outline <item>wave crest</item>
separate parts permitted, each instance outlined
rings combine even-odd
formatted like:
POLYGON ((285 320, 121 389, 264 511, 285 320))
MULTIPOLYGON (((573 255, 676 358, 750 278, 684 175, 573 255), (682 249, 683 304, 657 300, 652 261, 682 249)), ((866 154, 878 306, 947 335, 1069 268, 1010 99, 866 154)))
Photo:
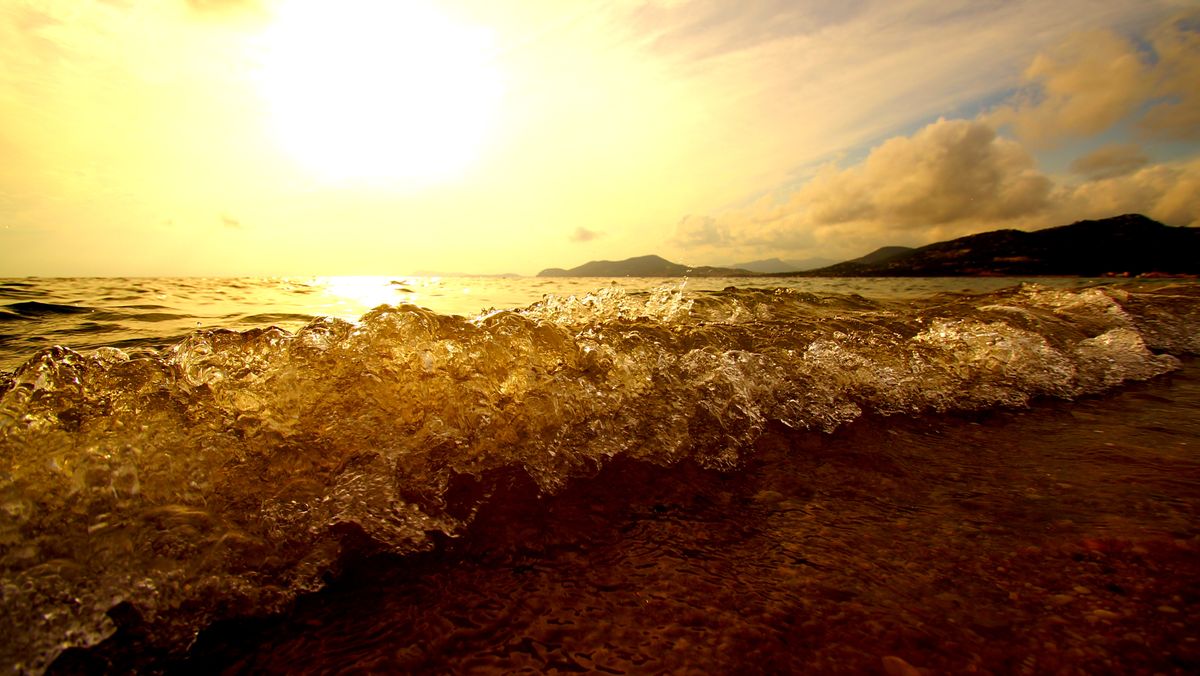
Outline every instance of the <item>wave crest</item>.
POLYGON ((887 303, 847 296, 750 289, 691 295, 678 286, 639 297, 609 288, 581 298, 550 298, 522 310, 493 312, 471 319, 441 315, 413 306, 380 306, 355 322, 318 318, 294 334, 278 329, 198 331, 162 352, 44 350, 15 372, 0 394, 0 579, 7 613, 0 626, 9 638, 0 654, 19 669, 38 670, 65 647, 93 645, 114 631, 111 609, 123 604, 137 609, 163 643, 187 646, 199 628, 222 616, 275 610, 299 592, 316 588, 353 541, 405 554, 431 546, 430 533, 457 534, 470 521, 481 499, 459 497, 453 486, 516 468, 551 492, 620 454, 668 465, 689 457, 715 470, 736 468, 769 423, 829 431, 866 413, 889 415, 1023 405, 1036 396, 1073 397, 1176 369, 1179 355, 1200 352, 1200 294, 1191 286, 1144 292, 1116 289, 1060 291, 1024 286, 985 295, 943 295, 919 301, 887 303))

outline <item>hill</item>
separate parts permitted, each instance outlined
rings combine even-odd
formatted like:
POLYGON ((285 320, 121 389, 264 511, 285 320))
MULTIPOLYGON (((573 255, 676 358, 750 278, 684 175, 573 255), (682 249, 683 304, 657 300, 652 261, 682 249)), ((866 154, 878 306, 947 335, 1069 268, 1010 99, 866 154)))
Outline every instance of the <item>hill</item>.
POLYGON ((790 267, 793 262, 771 259, 746 263, 738 267, 685 266, 651 254, 618 261, 592 261, 571 269, 549 268, 538 273, 539 277, 766 277, 801 276, 850 277, 883 276, 1083 276, 1158 274, 1200 274, 1200 228, 1171 227, 1136 213, 1104 219, 1079 221, 1071 224, 1034 231, 1008 229, 996 230, 913 248, 898 246, 883 247, 862 257, 811 270, 779 270, 780 265, 790 267))
POLYGON ((777 258, 770 258, 726 265, 721 267, 744 270, 757 273, 778 273, 798 271, 805 271, 828 266, 837 261, 823 258, 811 258, 796 260, 785 260, 777 258))
POLYGON ((805 276, 1028 276, 1050 275, 1099 276, 1109 274, 1200 274, 1200 229, 1167 226, 1137 213, 1098 220, 1088 220, 1031 232, 1009 229, 980 233, 905 251, 903 247, 886 247, 861 258, 798 274, 805 276))
POLYGON ((592 261, 571 269, 549 268, 538 273, 537 277, 680 277, 684 276, 699 277, 731 277, 754 276, 753 272, 740 269, 700 266, 695 267, 674 263, 655 255, 646 255, 618 261, 592 261))
POLYGON ((845 262, 869 265, 882 264, 913 252, 915 248, 900 246, 884 246, 864 256, 845 262))

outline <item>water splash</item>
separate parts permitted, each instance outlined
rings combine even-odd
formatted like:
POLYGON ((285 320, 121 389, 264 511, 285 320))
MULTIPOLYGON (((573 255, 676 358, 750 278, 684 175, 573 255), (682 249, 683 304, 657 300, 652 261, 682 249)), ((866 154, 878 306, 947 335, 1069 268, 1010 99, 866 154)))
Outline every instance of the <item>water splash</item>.
POLYGON ((6 611, 0 629, 8 637, 0 656, 18 670, 41 670, 64 647, 92 645, 114 632, 113 608, 134 608, 162 645, 187 646, 201 627, 223 617, 277 610, 297 593, 318 588, 346 549, 363 543, 403 554, 428 548, 431 533, 459 534, 480 505, 455 498, 453 486, 500 470, 525 472, 547 493, 621 455, 667 466, 686 458, 722 471, 736 467, 771 420, 802 429, 831 430, 866 413, 890 415, 1024 405, 1036 396, 1074 397, 1171 371, 1180 355, 1200 352, 1200 295, 1194 287, 1169 287, 1150 293, 1113 289, 1066 291, 1025 286, 985 295, 949 295, 886 304, 857 296, 754 289, 691 294, 676 286, 637 296, 613 287, 580 297, 550 298, 519 311, 490 312, 468 320, 411 306, 380 306, 355 322, 321 318, 292 333, 279 329, 197 331, 163 351, 103 348, 87 355, 57 347, 39 353, 0 385, 0 591, 6 611))

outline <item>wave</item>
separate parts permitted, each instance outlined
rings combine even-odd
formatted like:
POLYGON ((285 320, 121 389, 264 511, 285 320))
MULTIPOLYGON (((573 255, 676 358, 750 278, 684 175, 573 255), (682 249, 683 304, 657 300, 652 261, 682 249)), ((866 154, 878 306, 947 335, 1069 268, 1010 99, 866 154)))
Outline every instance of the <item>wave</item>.
POLYGON ((0 296, 7 298, 35 298, 41 296, 42 292, 38 289, 38 285, 32 283, 7 280, 9 281, 0 281, 0 296))
POLYGON ((34 317, 70 314, 81 314, 93 312, 94 308, 82 306, 67 305, 34 301, 24 301, 8 304, 4 307, 13 313, 26 317, 34 317))
POLYGON ((307 314, 274 312, 275 313, 262 313, 240 317, 238 321, 250 324, 254 324, 292 322, 303 322, 312 321, 315 317, 307 314))
POLYGON ((354 541, 401 554, 429 549, 435 534, 461 534, 486 502, 486 490, 462 491, 499 472, 522 472, 545 493, 560 491, 572 477, 589 476, 616 457, 670 467, 686 459, 719 471, 739 467, 769 424, 827 432, 865 415, 886 416, 1023 406, 1036 397, 1074 398, 1175 370, 1182 355, 1200 353, 1200 289, 1194 286, 1054 290, 1027 285, 984 295, 951 294, 894 302, 781 289, 740 289, 690 294, 674 287, 634 296, 615 288, 467 318, 437 314, 415 306, 380 306, 355 322, 317 318, 293 334, 278 328, 196 331, 164 350, 125 351, 107 346, 87 355, 57 347, 40 352, 0 384, 0 582, 6 609, 0 658, 20 670, 39 670, 66 647, 93 645, 113 633, 118 608, 135 608, 161 645, 188 646, 200 628, 225 617, 277 611, 300 592, 317 589, 354 541))
POLYGON ((133 321, 149 323, 170 322, 174 322, 193 319, 190 315, 174 313, 162 312, 129 313, 113 311, 100 311, 96 313, 95 318, 102 321, 133 321))

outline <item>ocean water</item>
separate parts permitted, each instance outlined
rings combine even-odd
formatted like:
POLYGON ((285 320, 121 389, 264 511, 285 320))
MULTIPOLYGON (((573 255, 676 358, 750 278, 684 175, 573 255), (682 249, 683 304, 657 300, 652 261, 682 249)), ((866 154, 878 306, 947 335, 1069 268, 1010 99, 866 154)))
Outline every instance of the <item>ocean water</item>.
MULTIPOLYGON (((552 296, 557 298, 582 297, 606 289, 638 294, 669 287, 709 293, 731 286, 746 286, 746 279, 707 278, 669 281, 657 278, 622 278, 619 282, 592 278, 462 277, 356 277, 198 279, 194 278, 120 278, 0 279, 0 369, 13 369, 42 348, 60 344, 82 351, 108 346, 124 349, 165 348, 199 329, 241 329, 276 327, 294 332, 318 317, 354 321, 378 305, 413 304, 438 313, 472 317, 494 309, 521 309, 552 296)), ((771 287, 818 293, 881 295, 892 298, 917 297, 943 292, 988 292, 1029 280, 1043 286, 1068 288, 1105 283, 1100 280, 1057 278, 1026 280, 993 278, 965 279, 799 279, 760 280, 771 287)))
POLYGON ((1078 279, 744 280, 550 280, 527 278, 322 278, 301 280, 27 279, 0 281, 0 392, 0 661, 15 671, 446 672, 582 671, 615 673, 994 672, 1189 672, 1200 667, 1200 636, 1188 619, 1200 606, 1200 288, 1189 282, 1123 283, 1078 279))

